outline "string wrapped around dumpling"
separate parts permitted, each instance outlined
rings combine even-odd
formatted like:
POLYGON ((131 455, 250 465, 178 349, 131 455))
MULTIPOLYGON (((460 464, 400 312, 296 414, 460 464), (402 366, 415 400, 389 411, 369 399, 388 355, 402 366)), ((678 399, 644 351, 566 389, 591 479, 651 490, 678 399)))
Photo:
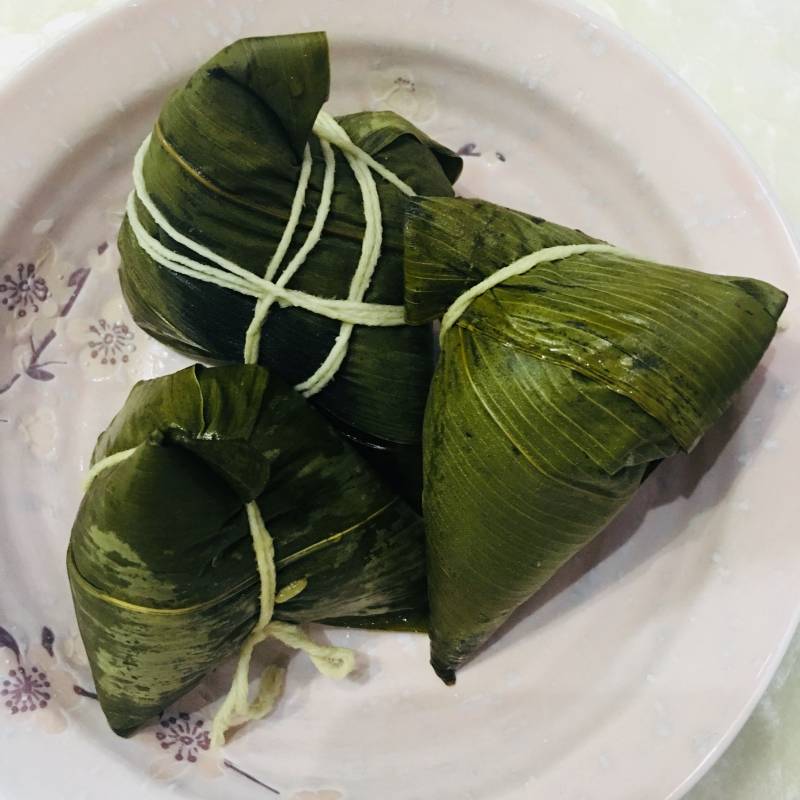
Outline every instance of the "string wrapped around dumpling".
MULTIPOLYGON (((380 625, 423 616, 426 607, 422 519, 377 478, 359 456, 299 394, 263 367, 242 365, 213 368, 192 367, 134 386, 125 405, 99 439, 92 458, 91 479, 72 528, 67 566, 80 630, 87 649, 100 703, 113 730, 127 735, 185 693, 261 627, 251 645, 268 635, 307 651, 322 669, 330 656, 284 624, 328 620, 380 625)), ((248 652, 243 671, 246 691, 248 652)))
POLYGON ((334 120, 321 109, 329 93, 328 41, 322 32, 240 40, 230 45, 197 70, 188 82, 168 99, 138 158, 134 172, 135 187, 119 237, 122 291, 137 323, 159 340, 189 355, 220 364, 258 360, 307 395, 411 500, 418 498, 422 417, 432 371, 433 345, 430 327, 406 327, 403 316, 402 225, 406 194, 449 195, 462 166, 459 158, 392 112, 360 112, 334 120))
POLYGON ((453 199, 410 199, 406 218, 406 305, 409 322, 422 323, 442 317, 441 352, 425 414, 423 510, 426 524, 432 665, 446 682, 455 680, 455 670, 569 558, 592 539, 630 499, 651 465, 681 449, 688 451, 718 419, 757 364, 774 335, 787 295, 769 284, 753 279, 712 275, 648 262, 579 232, 479 200, 453 199))

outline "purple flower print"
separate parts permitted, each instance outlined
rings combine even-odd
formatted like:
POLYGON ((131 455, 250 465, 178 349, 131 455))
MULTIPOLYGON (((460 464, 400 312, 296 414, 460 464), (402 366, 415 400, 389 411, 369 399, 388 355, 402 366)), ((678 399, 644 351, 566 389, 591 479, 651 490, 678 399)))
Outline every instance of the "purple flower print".
POLYGON ((191 763, 196 762, 200 750, 208 751, 210 747, 210 734, 205 728, 203 719, 192 721, 190 714, 181 712, 176 715, 161 720, 160 725, 161 729, 156 732, 156 737, 159 741, 162 749, 167 750, 174 748, 174 761, 187 761, 191 763))
POLYGON ((50 690, 50 683, 45 672, 34 666, 28 671, 24 666, 20 666, 16 669, 9 670, 8 677, 2 683, 0 694, 5 700, 5 704, 13 714, 46 708, 51 697, 50 690))
POLYGON ((32 717, 26 713, 23 718, 31 718, 37 729, 45 733, 60 733, 68 728, 67 711, 80 702, 82 697, 93 697, 93 693, 78 686, 70 673, 59 667, 59 657, 55 649, 56 636, 50 627, 42 626, 39 644, 30 644, 23 653, 14 636, 5 627, 0 627, 0 650, 10 650, 17 665, 0 678, 0 702, 11 715, 17 715, 20 720, 24 712, 38 712, 32 717), (42 668, 41 664, 47 664, 46 671, 42 668))
POLYGON ((468 142, 460 147, 457 151, 458 155, 470 157, 479 157, 483 154, 476 148, 478 148, 477 144, 473 142, 468 142))
POLYGON ((47 284, 44 278, 36 275, 36 266, 32 263, 24 264, 18 263, 16 278, 11 274, 6 274, 0 284, 0 294, 4 295, 0 303, 7 307, 8 311, 15 312, 17 317, 21 318, 26 316, 29 310, 33 312, 38 312, 40 303, 47 299, 49 292, 47 284))
POLYGON ((91 325, 89 329, 94 337, 88 342, 92 358, 99 358, 101 364, 117 365, 118 360, 126 364, 129 360, 129 355, 137 349, 133 342, 134 334, 125 323, 118 322, 110 323, 101 318, 96 324, 91 325))
MULTIPOLYGON (((44 301, 50 293, 44 278, 34 276, 37 268, 34 264, 18 264, 18 279, 13 279, 8 273, 0 285, 0 294, 6 295, 0 302, 11 311, 17 310, 17 317, 24 317, 27 313, 27 305, 34 312, 39 310, 38 301, 44 301), (23 299, 21 292, 26 295, 23 299)), ((13 374, 5 383, 0 384, 0 395, 10 390, 24 374, 35 380, 44 381, 52 380, 56 375, 42 367, 60 362, 49 361, 45 362, 39 361, 45 350, 57 336, 55 326, 35 345, 32 336, 29 340, 31 352, 31 358, 21 371, 13 374)), ((90 269, 82 267, 72 271, 67 280, 67 286, 73 290, 58 313, 58 317, 66 317, 80 294, 90 274, 90 269)))

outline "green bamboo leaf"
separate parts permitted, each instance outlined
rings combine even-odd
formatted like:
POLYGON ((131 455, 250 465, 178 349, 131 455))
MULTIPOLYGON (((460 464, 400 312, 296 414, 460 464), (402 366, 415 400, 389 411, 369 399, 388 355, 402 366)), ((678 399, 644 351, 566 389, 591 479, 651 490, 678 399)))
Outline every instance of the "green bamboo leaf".
MULTIPOLYGON (((298 250, 310 229, 319 203, 324 167, 320 144, 310 129, 329 91, 327 40, 322 32, 237 41, 197 70, 185 87, 176 91, 163 107, 144 161, 144 173, 151 197, 175 228, 257 275, 263 275, 287 222, 300 172, 302 150, 308 141, 313 159, 307 200, 286 259, 298 250)), ((347 356, 334 381, 313 398, 316 405, 380 467, 409 487, 418 483, 422 418, 433 366, 433 344, 429 327, 372 328, 357 326, 347 356)), ((245 331, 253 316, 253 300, 230 290, 199 282, 157 266, 140 248, 126 220, 118 239, 123 261, 120 276, 123 292, 136 322, 156 338, 186 354, 215 363, 242 362, 245 331)), ((458 175, 462 160, 391 111, 352 114, 339 120, 354 142, 423 195, 452 195, 451 183, 458 175)), ((321 297, 345 298, 359 257, 365 227, 361 193, 350 167, 337 149, 335 193, 322 238, 288 286, 321 297)), ((339 323, 301 309, 273 307, 261 333, 260 361, 293 385, 304 381, 321 365, 339 333, 339 323)), ((365 301, 402 306, 403 300, 402 242, 403 195, 393 186, 378 178, 384 233, 381 255, 365 301)), ((152 220, 139 203, 138 210, 150 234, 157 233, 152 220)), ((161 236, 171 249, 184 252, 162 232, 161 236)))
POLYGON ((255 498, 274 542, 279 589, 293 585, 303 590, 276 606, 275 618, 293 622, 324 620, 370 625, 373 618, 385 625, 421 617, 426 610, 422 520, 393 492, 376 479, 356 453, 300 395, 260 366, 194 367, 135 386, 123 408, 99 439, 91 462, 132 449, 132 455, 99 472, 88 488, 73 526, 67 565, 80 629, 87 648, 100 702, 113 730, 126 735, 183 694, 237 647, 255 623, 260 586, 244 504, 255 498))
MULTIPOLYGON (((617 252, 589 252, 538 265, 497 285, 475 299, 446 334, 426 411, 423 507, 426 521, 432 664, 445 681, 495 631, 511 612, 542 586, 567 559, 589 542, 630 499, 652 463, 693 446, 723 412, 768 347, 787 296, 762 281, 713 275, 658 264, 617 252)), ((459 294, 526 254, 559 245, 598 243, 587 235, 478 200, 422 199, 409 202, 406 224, 406 278, 408 319, 419 323, 441 316, 459 294)))

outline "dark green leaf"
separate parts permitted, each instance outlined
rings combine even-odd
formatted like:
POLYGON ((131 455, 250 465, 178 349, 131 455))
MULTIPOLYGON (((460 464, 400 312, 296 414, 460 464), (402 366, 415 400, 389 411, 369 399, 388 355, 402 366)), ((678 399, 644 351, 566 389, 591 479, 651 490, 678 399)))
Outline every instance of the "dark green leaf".
MULTIPOLYGON (((760 280, 724 277, 671 267, 616 253, 594 252, 542 264, 489 290, 473 301, 446 336, 426 412, 423 510, 426 518, 432 661, 438 673, 450 681, 456 668, 570 557, 594 537, 633 495, 651 463, 693 446, 729 405, 734 393, 750 375, 773 336, 787 296, 760 280)), ((524 255, 550 246, 596 242, 585 234, 477 200, 425 199, 409 202, 406 226, 406 274, 408 319, 421 322, 440 316, 463 291, 524 255)))
MULTIPOLYGON (((329 91, 327 43, 323 33, 240 40, 199 68, 186 86, 174 93, 161 112, 144 165, 150 195, 176 228, 254 273, 262 276, 287 222, 298 179, 303 145, 309 140, 314 160, 307 201, 287 259, 300 247, 314 219, 322 184, 323 164, 319 144, 309 131, 329 91)), ((432 372, 433 350, 429 327, 355 328, 348 354, 335 379, 313 401, 352 440, 373 452, 380 451, 389 471, 402 472, 409 486, 419 479, 418 455, 424 406, 432 372)), ((242 361, 245 331, 253 315, 253 299, 175 274, 155 264, 140 250, 127 222, 120 232, 122 290, 137 322, 156 338, 185 353, 217 363, 242 361)), ((392 112, 358 113, 339 120, 354 141, 423 195, 452 195, 451 183, 460 171, 461 159, 392 112)), ((288 287, 327 297, 345 298, 360 254, 364 226, 361 194, 349 166, 337 150, 335 194, 323 237, 288 287)), ((275 306, 262 331, 260 360, 294 385, 308 378, 323 361, 339 332, 339 323, 303 310, 275 306)), ((365 300, 372 302, 403 305, 402 239, 403 197, 395 187, 378 178, 384 228, 382 254, 365 300)), ((155 232, 150 216, 140 207, 141 215, 151 233, 155 232)), ((171 249, 182 249, 165 238, 171 249)))
POLYGON ((72 531, 68 567, 81 632, 87 647, 100 701, 113 729, 126 734, 184 693, 238 646, 256 620, 259 584, 244 504, 255 497, 274 542, 279 588, 301 579, 308 580, 304 591, 276 608, 276 618, 295 622, 346 619, 349 624, 422 615, 426 609, 422 520, 378 480, 340 436, 296 392, 258 365, 211 368, 196 367, 134 386, 126 405, 99 439, 92 461, 132 448, 134 454, 99 473, 85 495, 72 531))

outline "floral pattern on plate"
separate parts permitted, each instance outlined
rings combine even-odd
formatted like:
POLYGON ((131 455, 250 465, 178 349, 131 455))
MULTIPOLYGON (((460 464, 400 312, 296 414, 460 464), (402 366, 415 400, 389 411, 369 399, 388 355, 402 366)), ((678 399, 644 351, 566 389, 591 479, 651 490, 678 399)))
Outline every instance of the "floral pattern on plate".
MULTIPOLYGON (((65 363, 48 358, 46 353, 58 335, 59 322, 68 316, 82 291, 91 272, 90 267, 74 267, 60 261, 55 245, 47 241, 40 255, 33 261, 18 264, 15 278, 10 272, 6 273, 0 286, 1 304, 11 313, 11 321, 7 328, 8 338, 18 342, 13 352, 11 373, 0 377, 0 395, 10 391, 23 376, 36 381, 52 381, 57 373, 49 367, 65 363)), ((107 242, 97 247, 98 253, 107 249, 107 242)))
POLYGON ((44 626, 41 631, 39 643, 29 646, 24 652, 11 632, 0 626, 0 647, 5 653, 4 664, 0 668, 0 702, 8 715, 21 721, 30 721, 39 731, 54 734, 67 730, 70 712, 86 698, 94 698, 95 694, 83 686, 68 665, 66 653, 75 653, 74 644, 67 645, 63 653, 56 649, 56 636, 49 627, 44 626))
POLYGON ((111 322, 101 317, 97 322, 89 326, 89 330, 94 336, 88 343, 91 359, 99 359, 101 366, 109 365, 114 366, 118 363, 129 363, 130 355, 137 349, 133 341, 134 335, 129 326, 123 321, 111 322))
POLYGON ((136 737, 152 754, 148 770, 151 777, 160 781, 173 781, 186 776, 189 770, 200 778, 209 779, 221 777, 224 773, 224 760, 221 750, 211 748, 210 725, 203 716, 184 710, 166 712, 155 726, 150 726, 139 732, 136 737))
POLYGON ((37 265, 33 263, 18 263, 16 273, 6 273, 0 284, 1 305, 18 318, 24 318, 30 311, 34 313, 38 312, 41 304, 49 297, 49 291, 46 280, 37 273, 37 265))

